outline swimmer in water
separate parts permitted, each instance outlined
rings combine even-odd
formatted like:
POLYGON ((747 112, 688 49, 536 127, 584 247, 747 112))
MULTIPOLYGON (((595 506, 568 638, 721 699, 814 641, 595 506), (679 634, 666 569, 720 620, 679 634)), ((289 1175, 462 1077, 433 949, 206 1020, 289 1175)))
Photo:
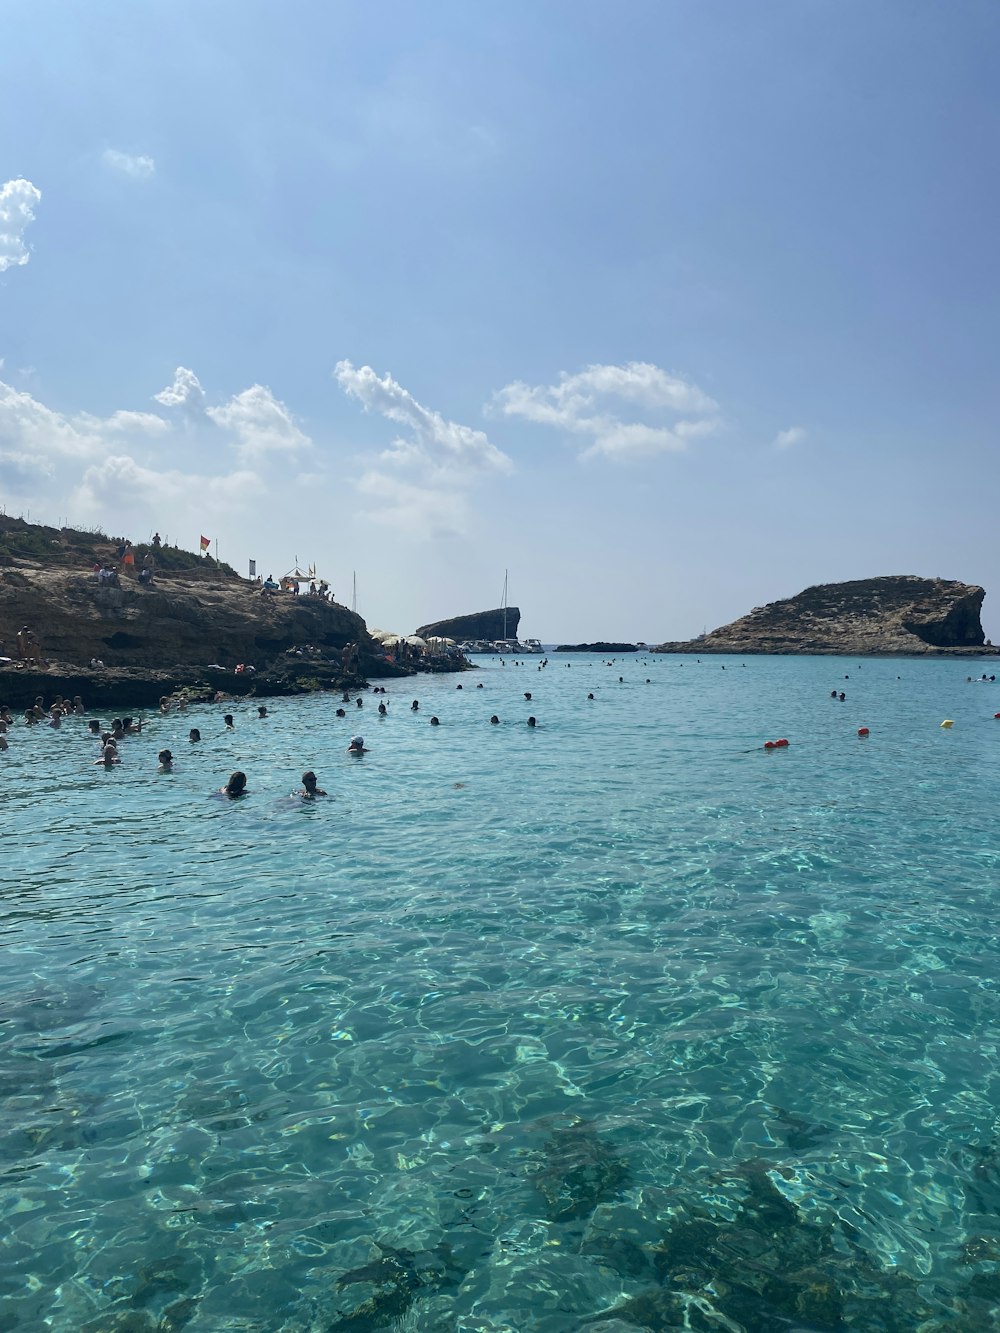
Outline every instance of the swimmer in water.
POLYGON ((411 711, 417 711, 419 707, 419 701, 415 699, 411 704, 411 711))
POLYGON ((484 687, 482 683, 478 683, 476 688, 479 689, 483 689, 484 687))
POLYGON ((302 774, 302 789, 296 794, 305 799, 314 799, 317 797, 326 797, 327 791, 318 788, 318 781, 316 775, 311 769, 302 774))
POLYGON ((225 714, 223 720, 227 730, 234 730, 234 720, 232 714, 225 714))
POLYGON ((499 725, 499 720, 498 716, 494 714, 490 718, 490 725, 499 725))
POLYGON ((200 730, 197 728, 192 728, 189 732, 189 741, 193 743, 200 742, 201 740, 200 730))
POLYGON ((359 708, 363 708, 363 698, 359 696, 356 701, 356 706, 359 708))
POLYGON ((589 701, 593 701, 595 697, 593 693, 588 693, 587 698, 589 701))
POLYGON ((524 692, 524 697, 526 701, 530 701, 532 697, 531 692, 524 692))
POLYGON ((533 728, 537 725, 536 722, 536 718, 533 716, 529 716, 527 719, 527 725, 533 728))
POLYGON ((387 708, 384 702, 380 702, 378 707, 378 711, 381 716, 387 716, 387 708))
POLYGON ((170 749, 163 749, 158 753, 159 773, 173 773, 173 757, 170 749))
POLYGON ((339 718, 346 718, 346 711, 342 707, 338 707, 336 711, 336 716, 339 718))
POLYGON ((107 768, 121 763, 115 746, 110 742, 103 747, 101 758, 95 761, 95 765, 102 765, 107 768))
POLYGON ((220 794, 224 794, 230 799, 234 799, 242 796, 246 794, 246 774, 241 771, 237 771, 232 773, 224 787, 220 788, 220 794))
POLYGON ((258 708, 258 717, 261 719, 267 717, 268 713, 267 707, 261 704, 258 708))
POLYGON ((440 725, 439 720, 435 715, 430 718, 430 726, 436 726, 440 725))
POLYGON ((347 753, 358 755, 368 752, 364 744, 363 737, 359 736, 352 737, 347 753))

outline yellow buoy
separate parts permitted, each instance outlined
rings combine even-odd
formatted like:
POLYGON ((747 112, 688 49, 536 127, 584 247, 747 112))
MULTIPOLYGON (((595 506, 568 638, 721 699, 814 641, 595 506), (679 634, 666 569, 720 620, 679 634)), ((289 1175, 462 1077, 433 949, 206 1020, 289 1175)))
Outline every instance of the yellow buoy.
POLYGON ((946 719, 941 722, 940 726, 943 728, 951 728, 954 724, 953 720, 949 719, 946 719))

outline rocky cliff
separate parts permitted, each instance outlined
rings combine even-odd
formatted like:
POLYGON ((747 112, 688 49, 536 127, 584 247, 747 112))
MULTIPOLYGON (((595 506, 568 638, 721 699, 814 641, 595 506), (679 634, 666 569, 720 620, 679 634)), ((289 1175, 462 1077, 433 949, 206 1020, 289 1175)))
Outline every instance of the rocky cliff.
POLYGON ((502 608, 455 617, 422 626, 415 631, 421 637, 441 636, 461 641, 473 639, 494 641, 505 637, 511 639, 516 638, 520 616, 519 607, 509 606, 506 611, 502 608))
POLYGON ((121 573, 118 587, 98 583, 92 566, 116 563, 115 544, 102 535, 34 526, 3 517, 0 526, 0 654, 16 657, 16 633, 24 624, 33 629, 45 661, 85 667, 95 657, 108 667, 156 669, 247 663, 265 670, 291 647, 311 645, 332 657, 348 642, 358 643, 362 659, 380 656, 380 650, 369 637, 363 620, 345 607, 314 597, 282 593, 266 595, 227 567, 176 549, 136 548, 137 567, 148 550, 156 561, 152 584, 140 585, 135 571, 121 573))
POLYGON ((696 640, 656 645, 657 652, 882 655, 920 655, 961 652, 989 652, 979 616, 985 594, 983 588, 954 581, 906 576, 888 576, 811 587, 791 598, 758 607, 745 616, 696 640))

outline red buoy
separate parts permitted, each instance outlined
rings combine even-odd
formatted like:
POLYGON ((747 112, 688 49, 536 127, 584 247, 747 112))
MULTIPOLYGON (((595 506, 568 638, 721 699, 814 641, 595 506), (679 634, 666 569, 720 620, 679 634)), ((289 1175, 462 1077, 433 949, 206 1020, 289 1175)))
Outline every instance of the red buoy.
POLYGON ((776 742, 772 741, 768 741, 764 743, 764 749, 769 750, 775 748, 776 742))
POLYGON ((774 743, 776 747, 783 748, 789 746, 789 742, 787 738, 782 738, 775 741, 774 743))
POLYGON ((994 714, 994 718, 996 719, 1000 719, 1000 712, 998 712, 994 714))
POLYGON ((859 728, 857 733, 859 737, 865 737, 869 735, 869 728, 864 727, 859 728))

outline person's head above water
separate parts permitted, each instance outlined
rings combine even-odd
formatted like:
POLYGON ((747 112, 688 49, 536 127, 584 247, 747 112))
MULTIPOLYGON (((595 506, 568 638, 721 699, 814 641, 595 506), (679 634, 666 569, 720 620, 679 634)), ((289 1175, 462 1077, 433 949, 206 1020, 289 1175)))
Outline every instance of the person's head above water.
POLYGON ((226 714, 223 719, 226 726, 232 728, 234 724, 233 714, 226 714))
POLYGON ((439 725, 439 720, 437 716, 432 716, 430 719, 430 725, 435 726, 439 725))
POLYGON ((299 795, 311 797, 318 796, 324 796, 328 793, 318 787, 318 781, 315 773, 311 770, 308 770, 302 774, 302 790, 299 795))
POLYGON ((258 705, 258 717, 263 718, 267 716, 267 708, 263 705, 258 705))
POLYGON ((237 771, 232 773, 224 788, 220 789, 231 798, 243 795, 245 793, 247 778, 245 773, 241 771, 237 771))
POLYGON ((411 710, 417 710, 419 707, 419 701, 415 699, 411 704, 411 710))
POLYGON ((348 752, 358 754, 365 752, 364 741, 362 736, 354 736, 351 740, 350 744, 348 748, 348 752))
POLYGON ((173 759, 172 752, 168 749, 162 749, 158 754, 157 758, 160 765, 166 768, 172 765, 173 759))
POLYGON ((201 740, 200 731, 198 728, 191 728, 189 732, 189 741, 194 742, 198 742, 201 740))
POLYGON ((529 716, 527 719, 527 725, 530 727, 536 727, 536 718, 533 716, 529 716))
POLYGON ((339 718, 346 718, 346 711, 341 707, 336 708, 336 716, 339 718))
POLYGON ((495 714, 490 717, 490 724, 496 725, 499 724, 499 717, 495 714))

